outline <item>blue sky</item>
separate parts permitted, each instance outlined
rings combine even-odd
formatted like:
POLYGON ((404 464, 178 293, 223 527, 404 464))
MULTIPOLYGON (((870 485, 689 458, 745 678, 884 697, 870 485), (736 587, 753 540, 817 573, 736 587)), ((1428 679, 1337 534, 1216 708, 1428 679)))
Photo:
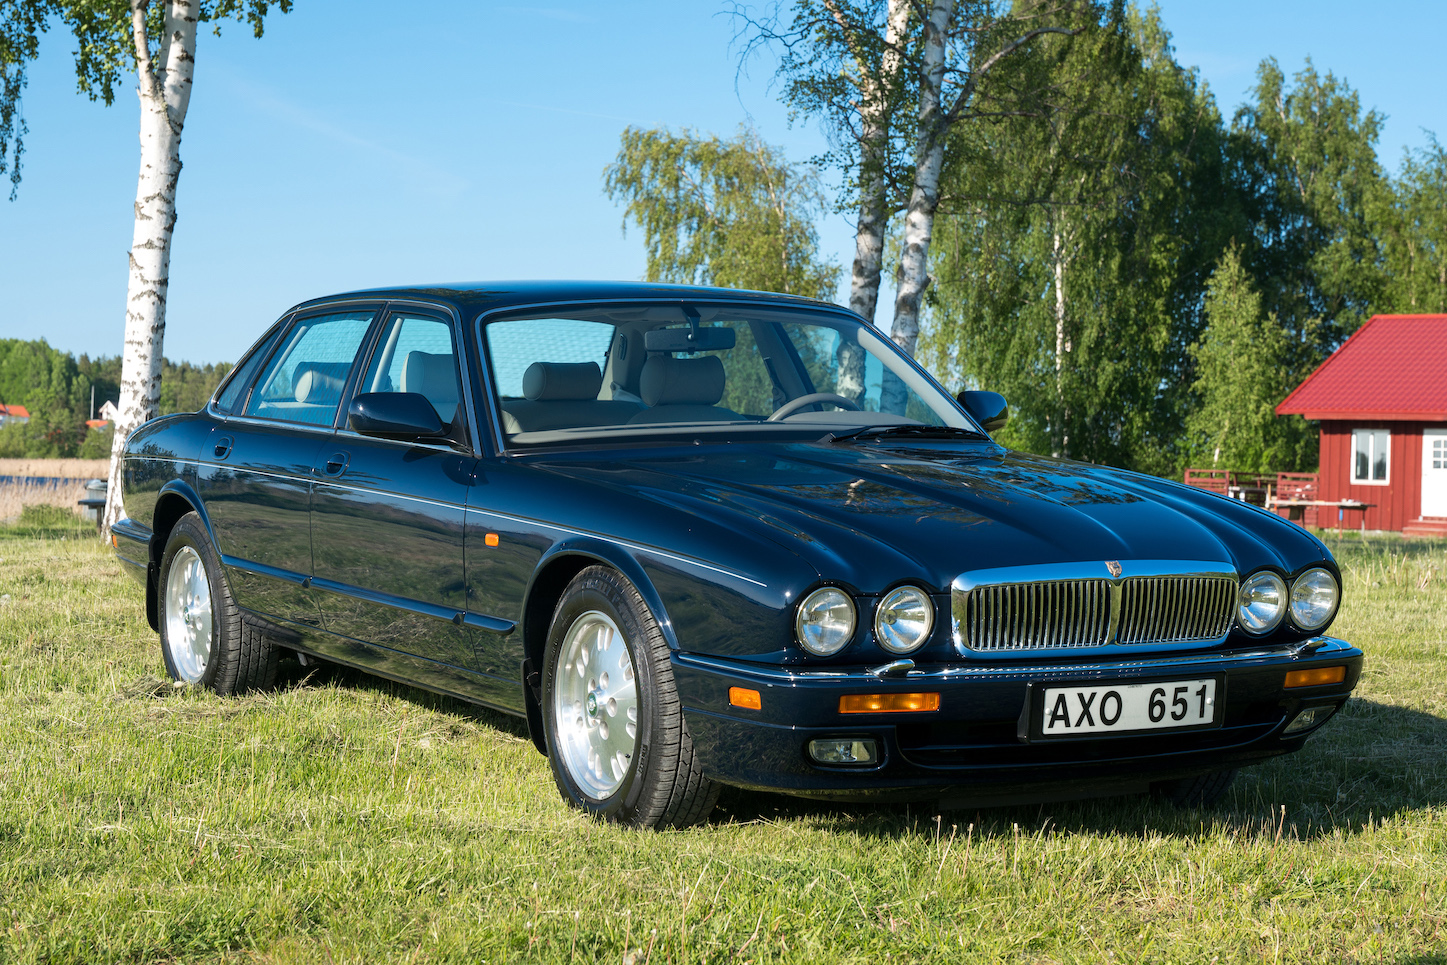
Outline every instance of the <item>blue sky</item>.
MULTIPOLYGON (((495 278, 639 278, 644 266, 641 238, 621 231, 621 211, 602 194, 602 173, 628 124, 730 133, 746 122, 800 161, 824 149, 824 137, 813 124, 791 124, 771 85, 772 63, 757 59, 740 75, 734 23, 716 0, 552 4, 433 0, 428 20, 397 15, 408 6, 374 0, 297 0, 293 13, 273 19, 259 43, 237 25, 199 40, 195 91, 184 135, 165 353, 173 359, 232 361, 283 309, 305 298, 358 287, 495 278)), ((136 102, 129 83, 110 109, 76 94, 69 41, 55 32, 32 69, 24 106, 30 129, 19 200, 0 203, 0 337, 44 338, 64 350, 107 356, 121 351, 127 256, 138 155, 136 102)), ((1199 67, 1228 118, 1244 98, 1261 58, 1274 54, 1290 75, 1311 55, 1317 67, 1347 78, 1368 106, 1389 115, 1379 153, 1394 170, 1405 147, 1425 144, 1424 128, 1447 136, 1437 49, 1447 21, 1442 0, 1371 5, 1341 0, 1167 0, 1160 5, 1182 63, 1199 67)), ((853 250, 847 218, 833 215, 820 227, 823 252, 845 266, 853 250)))

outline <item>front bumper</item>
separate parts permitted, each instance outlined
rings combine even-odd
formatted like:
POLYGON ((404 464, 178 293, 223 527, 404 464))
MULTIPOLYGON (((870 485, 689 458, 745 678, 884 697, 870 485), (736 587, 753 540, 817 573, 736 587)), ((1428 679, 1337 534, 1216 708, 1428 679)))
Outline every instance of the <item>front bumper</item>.
POLYGON ((730 785, 841 800, 898 800, 940 797, 980 803, 1052 800, 1145 790, 1152 782, 1241 766, 1299 749, 1312 731, 1282 733, 1303 708, 1340 708, 1359 680, 1363 653, 1339 638, 1317 637, 1304 642, 1231 650, 1163 655, 1123 662, 1050 660, 921 666, 902 676, 880 677, 866 669, 805 671, 685 653, 673 654, 672 666, 690 733, 709 777, 730 785), (1030 690, 1041 685, 1131 683, 1215 676, 1223 704, 1219 728, 1185 731, 1153 731, 1047 740, 1029 739, 1030 690), (938 711, 841 715, 838 699, 845 694, 940 693, 938 711), (809 741, 818 738, 868 738, 878 742, 879 762, 868 766, 818 764, 807 754, 809 741), (1343 682, 1288 690, 1284 685, 1287 671, 1346 666, 1343 682), (729 687, 749 688, 760 693, 759 710, 730 706, 729 687))

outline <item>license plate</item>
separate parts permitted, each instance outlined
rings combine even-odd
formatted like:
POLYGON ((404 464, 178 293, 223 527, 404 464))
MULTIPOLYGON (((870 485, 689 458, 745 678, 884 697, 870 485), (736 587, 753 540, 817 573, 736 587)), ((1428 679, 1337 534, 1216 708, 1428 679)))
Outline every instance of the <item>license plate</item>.
POLYGON ((1043 688, 1039 736, 1051 737, 1207 726, 1217 723, 1217 681, 1211 678, 1144 683, 1072 686, 1043 688))

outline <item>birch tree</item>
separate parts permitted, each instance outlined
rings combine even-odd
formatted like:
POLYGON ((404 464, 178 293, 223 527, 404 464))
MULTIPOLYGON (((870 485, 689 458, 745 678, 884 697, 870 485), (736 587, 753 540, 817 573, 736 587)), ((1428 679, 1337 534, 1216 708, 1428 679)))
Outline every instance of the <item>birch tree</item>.
POLYGON ((131 431, 156 414, 160 387, 171 244, 176 221, 176 192, 181 168, 180 145, 192 91, 199 24, 210 22, 218 34, 223 20, 246 22, 259 39, 269 10, 289 11, 292 0, 52 0, 45 11, 58 13, 77 43, 76 62, 80 91, 111 106, 123 73, 135 73, 140 111, 139 130, 140 160, 129 263, 121 388, 109 472, 109 498, 103 522, 105 531, 124 514, 121 497, 121 456, 131 431))

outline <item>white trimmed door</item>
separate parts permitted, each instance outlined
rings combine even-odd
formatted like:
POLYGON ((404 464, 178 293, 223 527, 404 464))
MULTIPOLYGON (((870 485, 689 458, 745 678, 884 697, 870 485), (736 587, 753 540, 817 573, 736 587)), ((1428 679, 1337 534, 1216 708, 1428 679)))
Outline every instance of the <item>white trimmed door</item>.
POLYGON ((1421 517, 1447 517, 1447 429, 1424 429, 1423 436, 1422 483, 1421 492, 1421 517))

